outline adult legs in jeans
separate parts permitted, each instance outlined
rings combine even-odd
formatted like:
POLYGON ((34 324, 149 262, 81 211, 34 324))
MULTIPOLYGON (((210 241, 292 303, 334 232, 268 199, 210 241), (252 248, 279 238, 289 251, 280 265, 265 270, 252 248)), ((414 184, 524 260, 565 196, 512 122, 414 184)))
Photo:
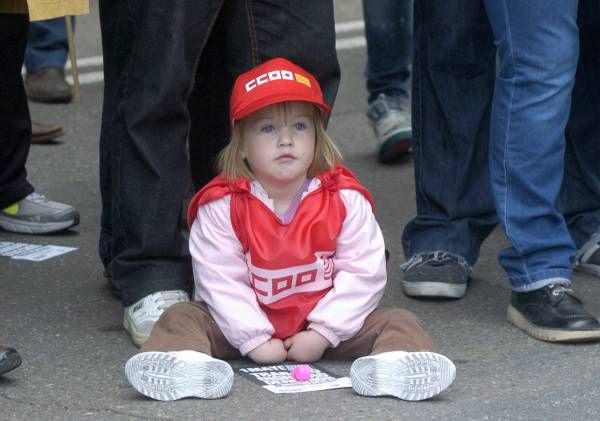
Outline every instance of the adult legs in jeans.
MULTIPOLYGON (((127 27, 131 35, 124 39, 119 37, 127 31, 117 32, 113 39, 116 46, 104 50, 113 51, 116 56, 110 58, 114 67, 108 66, 109 83, 106 107, 111 106, 111 114, 103 118, 101 149, 108 149, 101 153, 103 170, 108 166, 110 183, 103 178, 103 189, 111 192, 103 196, 110 202, 111 210, 106 228, 110 235, 110 246, 103 246, 113 284, 126 307, 152 292, 170 289, 185 289, 191 278, 187 246, 180 228, 180 218, 187 173, 186 143, 189 121, 187 98, 193 84, 195 66, 211 24, 220 6, 220 1, 196 3, 181 0, 171 3, 168 8, 163 4, 150 5, 146 2, 129 2, 128 6, 111 10, 118 15, 114 22, 135 23, 127 27), (170 36, 158 35, 155 30, 157 26, 169 29, 170 36)), ((103 32, 104 41, 113 35, 103 32)), ((105 10, 104 17, 110 17, 110 12, 105 10)))
POLYGON ((21 75, 21 70, 27 37, 28 25, 28 19, 26 15, 0 14, 0 137, 2 141, 0 149, 0 210, 24 198, 34 191, 27 179, 26 163, 30 148, 31 126, 28 106, 21 75))
POLYGON ((236 76, 273 57, 284 56, 314 74, 319 81, 327 102, 333 105, 340 78, 340 71, 335 48, 335 31, 332 2, 313 0, 304 2, 302 9, 279 1, 264 1, 230 2, 225 4, 214 26, 199 63, 195 86, 189 101, 189 109, 192 117, 189 142, 191 170, 195 188, 199 189, 215 175, 214 163, 216 155, 229 140, 229 94, 236 76))
POLYGON ((114 289, 125 307, 124 325, 138 346, 146 339, 154 323, 166 308, 176 302, 187 300, 192 277, 187 243, 180 227, 183 201, 188 178, 187 138, 189 127, 188 98, 192 88, 197 63, 215 18, 222 5, 222 0, 195 2, 179 0, 166 5, 162 3, 102 1, 101 12, 103 48, 108 53, 105 68, 107 79, 100 147, 101 167, 101 185, 103 202, 102 227, 99 250, 114 289), (159 35, 157 27, 165 29, 159 35))
MULTIPOLYGON (((28 41, 25 55, 26 81, 27 94, 30 100, 42 102, 69 102, 72 97, 72 87, 65 81, 64 70, 68 53, 68 46, 66 26, 64 16, 48 20, 32 22, 30 25, 28 41)), ((75 18, 71 19, 74 25, 75 18)))
MULTIPOLYGON (((142 301, 140 309, 148 307, 152 316, 144 327, 145 335, 131 334, 138 345, 146 339, 152 326, 162 311, 181 296, 168 297, 167 303, 154 300, 153 296, 161 291, 184 289, 192 274, 187 245, 179 229, 181 211, 187 180, 186 142, 189 120, 188 101, 197 64, 201 65, 199 74, 207 76, 224 69, 232 76, 219 86, 227 86, 235 75, 272 56, 297 54, 305 56, 317 75, 326 81, 325 96, 332 102, 339 79, 339 67, 336 60, 332 4, 315 1, 305 4, 300 12, 293 6, 270 1, 252 2, 204 2, 199 5, 181 1, 169 6, 168 13, 141 3, 116 4, 105 0, 101 8, 104 49, 109 52, 110 69, 105 68, 107 79, 101 139, 101 183, 103 203, 102 228, 99 250, 113 286, 126 308, 125 324, 130 332, 134 331, 136 302, 142 301), (183 37, 164 37, 153 30, 157 27, 180 28, 183 37), (225 36, 227 47, 215 58, 223 39, 219 36, 225 36), (224 13, 225 26, 221 29, 219 13, 224 13), (207 57, 200 56, 207 43, 207 57), (216 36, 208 39, 214 27, 216 36), (324 51, 316 57, 313 51, 324 51), (147 11, 156 9, 156 14, 147 11)), ((219 141, 228 129, 227 102, 230 88, 217 92, 216 85, 210 85, 208 94, 202 91, 199 102, 190 102, 190 110, 211 109, 210 113, 196 118, 212 122, 191 133, 209 133, 203 142, 219 141), (202 98, 212 99, 218 95, 218 100, 208 102, 202 98)), ((208 159, 197 160, 192 152, 192 163, 203 165, 208 159)), ((201 173, 198 185, 209 177, 201 173)), ((203 80, 199 87, 207 87, 208 83, 203 80)))
POLYGON ((79 215, 72 206, 50 201, 43 196, 33 192, 33 186, 27 181, 26 162, 28 157, 31 140, 31 121, 21 73, 27 37, 28 19, 27 15, 9 14, 0 14, 0 186, 0 227, 9 231, 31 234, 42 234, 59 231, 72 227, 79 222, 79 215))
POLYGON ((493 45, 493 36, 482 2, 465 0, 439 1, 415 1, 414 20, 414 39, 415 47, 412 88, 413 137, 417 214, 405 227, 402 239, 407 263, 403 265, 404 275, 403 288, 408 295, 423 296, 462 297, 466 291, 468 274, 478 257, 481 244, 496 225, 495 207, 490 193, 487 161, 488 149, 489 116, 495 71, 495 49, 493 45))
POLYGON ((410 127, 410 117, 408 113, 409 85, 410 70, 409 66, 412 53, 411 31, 412 13, 412 0, 363 0, 363 7, 367 45, 367 61, 365 72, 369 108, 367 114, 378 142, 378 159, 383 162, 391 161, 408 151, 412 134, 410 127))
POLYGON ((564 219, 555 205, 561 186, 564 167, 564 132, 569 114, 571 96, 578 56, 577 1, 548 0, 524 3, 517 0, 486 0, 485 5, 496 39, 500 61, 500 71, 497 79, 492 110, 490 148, 490 179, 498 217, 512 246, 501 251, 499 259, 509 278, 513 292, 508 313, 509 320, 532 336, 548 341, 562 341, 600 339, 600 323, 585 311, 581 303, 566 287, 570 286, 571 266, 576 250, 564 219))
POLYGON ((367 80, 368 102, 372 102, 381 94, 391 97, 401 97, 405 101, 409 96, 409 83, 410 71, 409 67, 412 55, 411 25, 412 19, 412 1, 408 0, 393 1, 387 0, 377 0, 371 1, 363 0, 363 8, 365 24, 365 35, 367 42, 367 62, 364 73, 367 80))
POLYGON ((566 130, 566 151, 564 179, 557 205, 566 220, 572 238, 578 250, 574 267, 600 277, 600 168, 598 164, 600 160, 600 106, 600 77, 600 63, 597 59, 597 41, 600 36, 600 3, 591 1, 580 1, 579 13, 580 45, 579 61, 573 91, 571 114, 566 130))
POLYGON ((51 67, 64 68, 67 59, 68 51, 67 37, 65 19, 61 17, 47 20, 32 22, 30 26, 27 46, 25 56, 25 66, 28 73, 34 73, 44 68, 51 67))

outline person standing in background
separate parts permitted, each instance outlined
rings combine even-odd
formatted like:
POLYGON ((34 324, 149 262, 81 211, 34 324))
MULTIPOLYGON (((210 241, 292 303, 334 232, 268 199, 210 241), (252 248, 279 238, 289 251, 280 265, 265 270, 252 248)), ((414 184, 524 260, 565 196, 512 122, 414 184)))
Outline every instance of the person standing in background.
MULTIPOLYGON (((45 196, 37 192, 27 178, 26 164, 31 142, 31 124, 29 109, 21 75, 29 21, 27 14, 9 13, 1 13, 5 10, 0 8, 0 138, 2 142, 0 146, 0 228, 13 232, 32 234, 43 234, 61 231, 79 224, 79 214, 72 206, 48 200, 45 196)), ((8 11, 21 10, 8 8, 8 11)))
POLYGON ((410 113, 410 90, 409 83, 412 52, 412 0, 363 0, 363 9, 367 47, 367 63, 365 67, 366 86, 368 91, 368 107, 367 116, 376 138, 378 160, 383 163, 391 162, 409 152, 412 135, 410 113))
MULTIPOLYGON (((190 144, 199 140, 202 145, 217 144, 229 128, 227 101, 235 76, 269 58, 285 54, 316 75, 323 87, 326 100, 333 103, 339 81, 339 68, 335 48, 335 31, 332 1, 309 0, 300 6, 268 0, 246 2, 217 0, 178 0, 168 3, 155 0, 125 5, 117 0, 100 0, 100 15, 104 58, 105 86, 100 143, 100 178, 102 201, 101 233, 99 243, 99 254, 114 291, 124 306, 124 326, 138 346, 146 341, 157 319, 170 305, 188 300, 192 279, 190 256, 182 227, 182 212, 189 173, 187 146, 192 117, 207 136, 190 140, 190 144), (210 108, 210 113, 190 115, 188 104, 197 73, 208 75, 200 85, 207 86, 212 78, 226 77, 223 91, 214 92, 214 88, 199 91, 196 105, 200 110, 210 108), (206 48, 214 42, 227 48, 206 48), (217 116, 220 123, 212 124, 213 116, 217 116)), ((191 166, 203 166, 207 163, 191 156, 191 166)))
MULTIPOLYGON (((37 21, 30 24, 27 46, 25 54, 25 62, 26 74, 25 83, 28 99, 32 101, 46 103, 61 103, 70 102, 73 96, 72 87, 65 79, 65 74, 64 70, 68 55, 68 45, 65 18, 61 17, 42 21, 37 21)), ((76 19, 72 18, 73 24, 76 19)))
MULTIPOLYGON (((496 207, 492 193, 488 154, 491 109, 496 67, 494 36, 483 3, 464 0, 415 2, 415 54, 413 92, 414 153, 417 214, 405 227, 402 238, 406 262, 401 266, 405 276, 401 284, 406 295, 419 298, 461 298, 466 294, 471 270, 478 258, 481 245, 497 224, 496 207)), ((569 288, 571 267, 600 276, 600 175, 598 171, 598 135, 600 131, 597 56, 594 42, 600 29, 598 7, 593 1, 581 1, 580 17, 582 47, 573 95, 573 106, 567 128, 566 154, 559 160, 552 156, 555 171, 566 163, 561 189, 554 203, 562 217, 551 209, 551 188, 534 214, 550 213, 554 222, 539 242, 534 238, 541 233, 528 224, 513 226, 510 235, 520 236, 515 249, 503 251, 500 259, 507 271, 514 289, 508 319, 537 339, 557 341, 598 339, 598 320, 588 313, 569 288), (548 265, 555 277, 543 277, 543 271, 530 274, 530 279, 516 276, 508 260, 518 261, 518 247, 536 244, 527 251, 537 264, 548 265), (564 236, 565 221, 570 240, 564 236)), ((569 8, 569 16, 545 22, 547 40, 534 30, 535 37, 517 46, 521 54, 516 57, 529 65, 537 59, 539 71, 549 72, 546 60, 538 57, 556 49, 555 54, 567 54, 557 62, 573 77, 577 47, 572 5, 561 5, 569 8), (550 49, 541 47, 544 42, 557 45, 550 49), (535 49, 522 53, 523 44, 535 49)), ((552 104, 547 103, 539 114, 540 118, 548 114, 558 115, 547 142, 555 142, 563 136, 564 108, 557 112, 552 104)), ((497 189, 501 179, 502 158, 498 153, 503 150, 496 139, 492 153, 495 196, 501 198, 497 189)), ((509 54, 504 49, 504 76, 510 84, 516 78, 509 54)), ((548 162, 538 159, 526 177, 548 169, 548 162)), ((511 212, 520 207, 527 210, 528 194, 512 202, 511 212)), ((521 187, 544 186, 552 177, 516 185, 521 187)), ((519 165, 518 157, 525 158, 536 153, 513 153, 509 166, 519 165)), ((549 92, 557 87, 558 79, 552 75, 544 87, 549 92)), ((535 104, 535 96, 521 95, 521 104, 535 104)), ((568 111, 568 95, 564 86, 558 90, 568 111)), ((552 154, 560 154, 564 145, 553 143, 552 154)), ((533 24, 539 19, 552 17, 550 13, 525 22, 533 24)), ((496 115, 496 131, 503 126, 496 115)), ((538 95, 542 88, 529 86, 538 95)), ((530 130, 540 130, 535 121, 530 130)), ((539 199, 539 195, 532 194, 531 201, 539 199)), ((508 215, 503 214, 505 228, 508 215)))
MULTIPOLYGON (((0 146, 0 227, 9 231, 34 234, 61 231, 76 225, 79 221, 79 213, 71 206, 47 200, 44 196, 34 192, 34 188, 28 181, 25 166, 28 157, 31 140, 31 124, 26 96, 21 73, 24 57, 29 20, 50 18, 59 16, 63 13, 71 15, 88 13, 89 5, 87 0, 75 0, 59 9, 50 5, 35 3, 30 4, 23 0, 13 0, 0 3, 0 138, 2 142, 0 146)), ((21 357, 17 351, 0 343, 0 375, 12 370, 21 365, 21 357)))

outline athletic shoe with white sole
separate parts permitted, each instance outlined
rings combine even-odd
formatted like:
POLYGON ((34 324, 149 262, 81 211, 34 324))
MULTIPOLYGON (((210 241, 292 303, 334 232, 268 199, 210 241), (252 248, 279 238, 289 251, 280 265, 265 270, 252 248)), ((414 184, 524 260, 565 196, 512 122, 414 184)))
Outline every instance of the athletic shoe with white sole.
POLYGON ((203 353, 194 351, 178 351, 174 352, 146 352, 135 355, 128 360, 125 367, 126 376, 132 386, 140 393, 153 399, 164 401, 171 401, 189 397, 193 397, 205 399, 216 399, 225 397, 230 391, 233 383, 233 371, 230 365, 224 361, 213 358, 203 353))
POLYGON ((443 251, 420 253, 415 255, 408 261, 401 265, 401 269, 404 273, 402 285, 405 294, 414 297, 424 297, 461 298, 466 294, 471 268, 463 257, 443 251))
POLYGON ((413 352, 394 351, 359 358, 352 363, 350 375, 352 386, 355 392, 364 396, 392 396, 403 400, 418 401, 430 398, 440 393, 453 383, 456 375, 456 369, 452 361, 443 355, 431 352, 413 352))
POLYGON ((189 301, 188 294, 182 290, 173 290, 171 291, 161 291, 148 295, 129 306, 124 308, 124 314, 123 325, 126 331, 130 333, 133 341, 137 346, 141 346, 149 337, 153 327, 164 311, 171 306, 179 302, 185 302, 189 301))
POLYGON ((369 105, 367 116, 372 127, 377 141, 377 146, 378 160, 383 163, 390 162, 409 152, 411 146, 412 134, 410 113, 404 110, 402 106, 402 101, 400 97, 387 96, 384 94, 379 94, 377 98, 369 105))
POLYGON ((61 231, 79 224, 79 215, 76 209, 69 205, 48 200, 44 195, 34 192, 29 195, 20 201, 0 210, 0 227, 5 230, 18 233, 35 234, 44 234, 61 231))
POLYGON ((574 269, 581 271, 600 277, 600 233, 594 233, 591 237, 578 251, 575 258, 574 269))

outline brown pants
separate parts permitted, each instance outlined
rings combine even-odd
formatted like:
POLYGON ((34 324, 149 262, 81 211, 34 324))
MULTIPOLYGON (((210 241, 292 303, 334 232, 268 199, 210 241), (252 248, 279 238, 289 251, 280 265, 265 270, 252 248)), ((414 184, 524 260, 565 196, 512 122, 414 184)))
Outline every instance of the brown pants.
MULTIPOLYGON (((213 319, 204 303, 187 302, 173 305, 162 315, 155 325, 148 340, 141 346, 141 352, 156 351, 169 351, 192 350, 201 352, 220 359, 233 359, 240 358, 239 350, 230 345, 213 319)), ((351 339, 342 342, 335 348, 330 348, 324 353, 323 358, 330 359, 354 359, 362 356, 390 351, 435 351, 435 345, 413 314, 403 309, 388 308, 376 310, 367 317, 363 326, 351 339)))

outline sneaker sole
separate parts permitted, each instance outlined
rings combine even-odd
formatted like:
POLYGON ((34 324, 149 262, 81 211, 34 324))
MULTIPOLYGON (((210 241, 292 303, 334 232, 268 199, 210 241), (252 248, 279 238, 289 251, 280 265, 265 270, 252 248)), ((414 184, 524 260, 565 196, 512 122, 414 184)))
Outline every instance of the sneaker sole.
POLYGON ((600 266, 598 265, 588 264, 584 263, 580 263, 575 266, 574 265, 574 270, 583 272, 594 275, 597 277, 600 277, 600 266))
POLYGON ((404 354, 393 360, 382 360, 372 356, 359 358, 352 364, 350 376, 353 389, 359 394, 365 396, 393 396, 403 400, 416 401, 427 399, 440 393, 448 387, 454 381, 456 374, 456 367, 449 359, 442 355, 430 352, 414 352, 404 354))
POLYGON ((79 217, 67 221, 50 223, 31 222, 23 221, 16 221, 11 218, 6 218, 0 215, 0 227, 7 231, 18 233, 33 234, 44 234, 56 232, 68 229, 79 224, 79 217))
POLYGON ((125 330, 129 333, 133 341, 136 346, 141 347, 145 341, 149 338, 149 334, 142 333, 136 330, 132 323, 131 324, 125 315, 123 321, 123 326, 125 330))
POLYGON ((233 370, 226 362, 218 360, 202 360, 194 361, 184 360, 166 352, 146 352, 134 356, 126 363, 125 370, 127 378, 132 386, 140 393, 153 399, 164 401, 171 401, 189 397, 196 397, 206 399, 216 399, 225 397, 230 391, 233 383, 233 370))
POLYGON ((455 279, 464 278, 464 273, 459 267, 439 266, 424 266, 404 273, 402 284, 403 289, 406 295, 418 297, 431 297, 460 298, 464 297, 467 291, 467 279, 460 283, 456 283, 455 279), (437 281, 429 281, 434 278, 437 281))
POLYGON ((600 330, 585 330, 575 331, 571 330, 549 329, 537 326, 528 321, 516 308, 509 304, 507 312, 507 318, 509 322, 532 337, 541 340, 549 342, 584 342, 600 340, 600 330))
POLYGON ((408 153, 411 147, 412 135, 412 128, 408 128, 399 131, 393 135, 391 137, 381 144, 378 155, 379 162, 384 163, 390 162, 408 153))

